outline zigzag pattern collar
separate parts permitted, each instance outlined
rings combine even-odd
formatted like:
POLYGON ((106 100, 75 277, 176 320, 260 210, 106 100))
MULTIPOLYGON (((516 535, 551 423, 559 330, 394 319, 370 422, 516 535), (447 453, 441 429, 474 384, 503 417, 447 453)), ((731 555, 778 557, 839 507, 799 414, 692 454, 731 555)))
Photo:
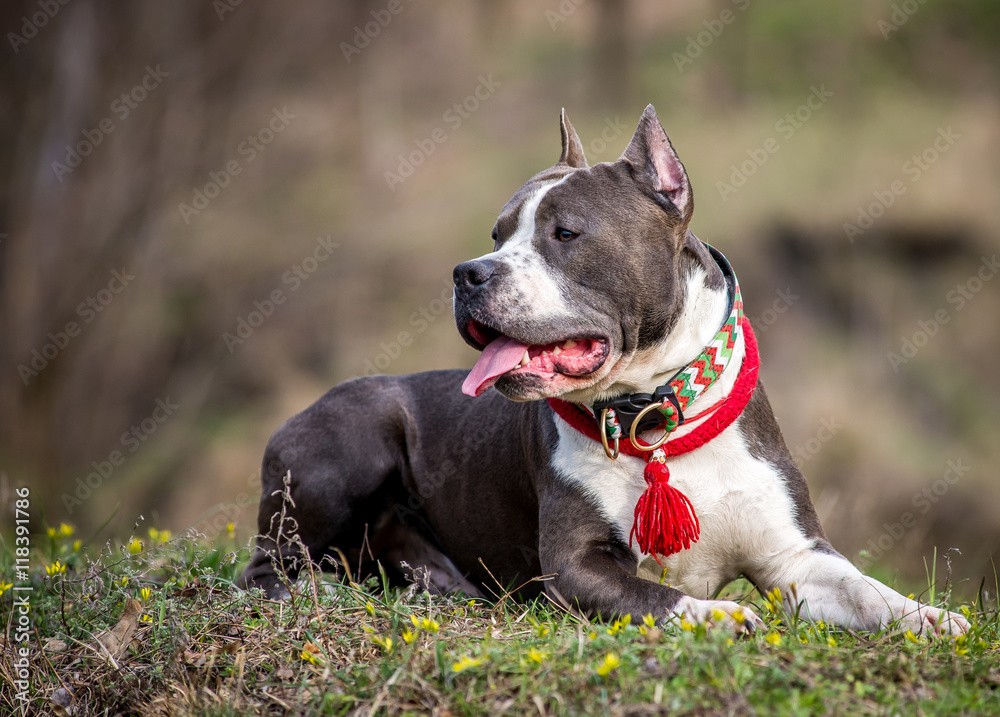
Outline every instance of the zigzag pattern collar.
POLYGON ((600 415, 604 414, 604 432, 609 440, 617 441, 627 434, 633 435, 662 426, 666 431, 666 437, 684 421, 684 410, 707 389, 716 382, 732 361, 733 351, 742 330, 743 305, 738 282, 730 263, 720 251, 705 242, 707 248, 721 269, 727 283, 730 311, 723 325, 697 358, 678 371, 667 383, 657 388, 653 394, 635 393, 596 403, 592 407, 585 404, 574 404, 594 418, 600 430, 600 415), (645 410, 649 405, 657 402, 661 404, 654 412, 645 410), (640 419, 637 426, 632 430, 636 419, 640 419))

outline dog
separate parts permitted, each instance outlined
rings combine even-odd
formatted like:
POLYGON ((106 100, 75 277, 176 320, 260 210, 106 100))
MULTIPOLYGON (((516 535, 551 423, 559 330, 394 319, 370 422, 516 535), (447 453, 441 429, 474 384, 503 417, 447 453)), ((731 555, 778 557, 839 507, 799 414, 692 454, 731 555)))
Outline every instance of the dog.
POLYGON ((918 633, 961 634, 970 626, 963 616, 914 601, 862 573, 827 542, 802 475, 788 451, 757 374, 758 353, 733 271, 722 254, 692 234, 693 194, 688 176, 650 104, 621 158, 589 167, 580 140, 564 112, 560 116, 562 151, 557 163, 527 181, 503 208, 492 232, 493 251, 454 268, 454 315, 463 339, 482 354, 472 371, 435 371, 403 376, 376 376, 345 381, 279 428, 265 448, 257 548, 239 583, 278 599, 308 560, 364 577, 382 566, 392 580, 407 581, 417 573, 431 590, 481 596, 502 587, 527 600, 544 593, 584 614, 602 617, 651 614, 661 621, 683 619, 748 633, 763 625, 752 609, 713 597, 740 575, 806 619, 869 632, 893 625, 918 633))

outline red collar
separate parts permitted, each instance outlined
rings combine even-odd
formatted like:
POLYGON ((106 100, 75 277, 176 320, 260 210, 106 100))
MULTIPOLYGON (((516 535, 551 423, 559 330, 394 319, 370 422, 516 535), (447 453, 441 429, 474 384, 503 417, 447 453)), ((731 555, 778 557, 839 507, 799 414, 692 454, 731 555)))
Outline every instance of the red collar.
MULTIPOLYGON (((700 527, 692 505, 685 495, 668 484, 669 474, 665 459, 695 450, 718 436, 740 416, 749 402, 757 385, 759 370, 759 357, 757 343, 748 319, 743 317, 741 325, 745 335, 745 356, 734 386, 726 398, 706 411, 688 419, 689 423, 710 413, 703 423, 687 434, 668 441, 654 451, 642 451, 626 437, 621 443, 621 451, 631 456, 644 458, 647 462, 644 472, 647 488, 637 503, 630 539, 636 538, 640 549, 646 554, 669 555, 688 547, 699 538, 700 527)), ((599 430, 592 416, 575 404, 556 398, 548 398, 549 404, 560 417, 581 433, 600 443, 599 430)))

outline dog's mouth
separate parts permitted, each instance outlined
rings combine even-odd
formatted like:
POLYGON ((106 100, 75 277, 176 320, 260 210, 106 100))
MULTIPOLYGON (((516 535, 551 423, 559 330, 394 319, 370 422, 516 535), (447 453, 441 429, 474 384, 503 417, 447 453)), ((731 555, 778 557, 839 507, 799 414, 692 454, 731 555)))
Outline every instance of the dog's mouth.
POLYGON ((475 320, 470 320, 465 328, 469 337, 481 347, 482 354, 463 383, 463 393, 472 396, 478 396, 491 387, 503 376, 520 377, 534 376, 549 382, 559 376, 582 377, 597 371, 605 362, 608 352, 608 343, 606 339, 594 337, 572 337, 545 344, 527 344, 505 335, 475 320))

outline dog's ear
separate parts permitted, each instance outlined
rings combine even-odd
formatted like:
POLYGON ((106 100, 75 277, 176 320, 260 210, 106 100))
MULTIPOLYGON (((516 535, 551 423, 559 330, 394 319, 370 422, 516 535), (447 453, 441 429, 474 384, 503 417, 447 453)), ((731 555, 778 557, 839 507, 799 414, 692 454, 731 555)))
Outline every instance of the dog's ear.
POLYGON ((561 155, 558 163, 567 165, 574 168, 587 168, 588 164, 584 154, 584 150, 581 142, 575 130, 566 115, 565 109, 562 109, 560 117, 560 125, 562 148, 561 155))
POLYGON ((654 108, 650 103, 644 111, 635 134, 622 156, 620 160, 631 165, 634 178, 645 184, 654 192, 666 198, 677 210, 685 227, 690 222, 693 211, 693 195, 688 176, 659 121, 654 108))

